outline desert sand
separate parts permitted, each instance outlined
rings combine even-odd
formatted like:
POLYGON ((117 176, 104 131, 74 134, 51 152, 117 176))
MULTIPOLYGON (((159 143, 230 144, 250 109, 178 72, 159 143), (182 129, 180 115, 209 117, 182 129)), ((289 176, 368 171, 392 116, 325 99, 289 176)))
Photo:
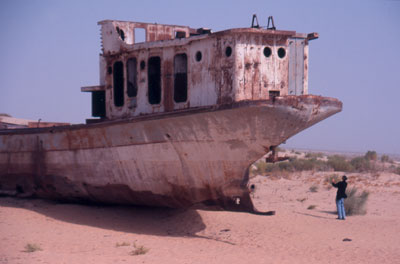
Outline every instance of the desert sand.
POLYGON ((400 263, 400 175, 385 173, 363 174, 349 174, 349 187, 355 186, 370 192, 365 215, 349 216, 345 221, 337 220, 334 200, 336 191, 323 181, 330 172, 303 172, 289 175, 285 178, 258 176, 252 180, 258 184, 253 195, 261 207, 277 211, 275 216, 266 216, 235 212, 182 209, 148 208, 129 206, 94 206, 71 204, 64 204, 51 201, 0 197, 0 263, 97 263, 275 263, 400 263), (134 245, 138 248, 143 245, 148 251, 140 255, 133 255, 134 245), (26 252, 25 246, 29 243, 39 246, 41 250, 26 252), (315 206, 313 210, 307 209, 311 205, 315 206), (314 192, 309 189, 314 185, 314 192))

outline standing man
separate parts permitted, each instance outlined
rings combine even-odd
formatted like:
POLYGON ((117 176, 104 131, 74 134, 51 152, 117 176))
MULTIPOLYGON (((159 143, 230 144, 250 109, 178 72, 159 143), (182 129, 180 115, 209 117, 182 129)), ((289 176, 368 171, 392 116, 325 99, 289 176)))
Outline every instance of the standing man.
POLYGON ((335 183, 335 181, 333 179, 332 182, 333 187, 338 188, 336 198, 336 202, 338 215, 338 219, 343 220, 345 220, 346 217, 344 205, 344 199, 348 197, 347 196, 345 192, 346 191, 347 183, 346 181, 347 179, 346 175, 343 175, 342 180, 341 182, 335 183))

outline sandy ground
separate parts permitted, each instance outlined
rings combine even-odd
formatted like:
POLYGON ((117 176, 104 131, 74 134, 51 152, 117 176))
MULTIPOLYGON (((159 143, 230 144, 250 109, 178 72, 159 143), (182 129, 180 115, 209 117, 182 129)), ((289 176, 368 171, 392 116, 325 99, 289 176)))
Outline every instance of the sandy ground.
POLYGON ((276 211, 276 216, 263 216, 250 214, 219 211, 158 209, 150 208, 111 206, 90 206, 58 203, 42 200, 28 200, 5 197, 0 198, 0 263, 174 263, 365 263, 400 263, 400 176, 392 174, 350 174, 350 184, 371 192, 368 203, 366 215, 348 217, 346 221, 336 220, 334 198, 336 189, 329 189, 324 180, 329 173, 303 173, 281 178, 271 178, 259 176, 253 180, 257 185, 254 195, 260 205, 276 211), (142 255, 130 255, 134 248, 134 243, 137 247, 144 246, 149 251, 142 255), (29 243, 38 245, 42 250, 29 253, 23 248, 29 243), (309 191, 312 185, 318 186, 316 192, 309 191), (311 205, 317 206, 312 210, 306 209, 311 205))

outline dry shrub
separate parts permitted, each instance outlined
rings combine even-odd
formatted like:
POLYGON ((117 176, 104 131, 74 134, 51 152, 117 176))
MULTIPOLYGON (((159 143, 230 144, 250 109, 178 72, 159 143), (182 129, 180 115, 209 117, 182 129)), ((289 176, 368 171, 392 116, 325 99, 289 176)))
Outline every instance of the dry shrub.
POLYGON ((336 155, 332 155, 334 156, 329 156, 328 159, 327 164, 335 171, 344 171, 348 172, 353 170, 353 166, 348 162, 344 156, 336 155))
POLYGON ((314 158, 310 159, 303 159, 291 158, 287 161, 279 162, 271 164, 266 164, 264 168, 265 168, 265 172, 282 172, 284 171, 289 172, 310 171, 323 171, 327 169, 327 166, 325 162, 314 158))
POLYGON ((399 166, 395 166, 393 163, 391 166, 390 164, 389 170, 390 172, 400 175, 400 168, 399 166))
POLYGON ((381 162, 390 162, 391 161, 388 155, 382 155, 381 158, 381 162))
POLYGON ((362 172, 375 171, 375 165, 371 160, 364 157, 356 157, 351 160, 350 163, 353 167, 355 171, 362 172))
POLYGON ((295 171, 308 171, 312 170, 317 171, 322 171, 327 170, 327 166, 325 162, 317 159, 315 158, 311 158, 313 159, 295 159, 292 161, 292 165, 295 171))
POLYGON ((29 253, 37 251, 42 251, 41 247, 38 245, 33 243, 29 243, 25 245, 25 249, 24 252, 28 252, 29 253))
POLYGON ((116 243, 116 245, 114 246, 119 247, 126 246, 130 246, 130 243, 126 242, 121 242, 123 243, 116 243))
MULTIPOLYGON (((330 170, 345 172, 374 172, 380 169, 384 169, 384 166, 379 166, 377 159, 377 155, 375 151, 368 151, 364 156, 360 156, 349 160, 344 156, 340 155, 327 156, 327 161, 320 159, 324 155, 321 153, 307 153, 304 158, 289 157, 289 160, 275 163, 266 163, 265 160, 261 159, 252 165, 250 171, 252 175, 256 174, 261 175, 268 173, 273 174, 278 177, 283 177, 279 174, 286 174, 294 172, 307 171, 332 171, 330 170)), ((387 157, 383 155, 383 160, 386 161, 387 157)))
POLYGON ((316 185, 312 185, 309 189, 310 192, 317 192, 318 190, 318 186, 316 185))
POLYGON ((304 197, 305 198, 300 198, 296 199, 297 201, 302 203, 308 199, 304 197))
POLYGON ((327 176, 326 176, 324 180, 324 184, 327 185, 327 189, 330 190, 332 187, 332 181, 337 182, 339 182, 341 180, 339 175, 337 174, 331 174, 327 176))
POLYGON ((366 204, 369 196, 369 192, 367 191, 362 191, 360 195, 356 192, 359 190, 355 187, 354 187, 348 192, 347 196, 348 196, 346 200, 345 198, 344 204, 346 215, 362 215, 366 214, 366 204))
POLYGON ((135 249, 130 252, 130 255, 141 255, 146 254, 149 250, 149 249, 143 246, 138 246, 135 244, 133 244, 133 246, 135 249))
POLYGON ((364 157, 365 157, 365 159, 369 160, 373 160, 373 161, 377 160, 377 155, 376 151, 367 151, 367 152, 364 157))
POLYGON ((311 159, 315 158, 313 159, 323 158, 324 154, 319 152, 317 153, 310 153, 310 152, 306 154, 305 157, 306 158, 311 159))
POLYGON ((252 165, 250 170, 250 174, 255 175, 260 175, 265 173, 266 172, 267 164, 265 161, 260 160, 252 165))

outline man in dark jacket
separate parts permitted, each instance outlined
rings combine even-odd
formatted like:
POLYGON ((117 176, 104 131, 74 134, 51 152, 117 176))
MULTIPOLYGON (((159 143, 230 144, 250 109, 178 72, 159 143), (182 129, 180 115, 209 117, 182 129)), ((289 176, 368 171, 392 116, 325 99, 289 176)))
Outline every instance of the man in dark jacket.
POLYGON ((347 177, 344 175, 341 182, 335 183, 333 179, 332 183, 333 187, 338 188, 336 198, 336 202, 338 214, 338 219, 345 220, 346 217, 344 205, 344 199, 348 197, 347 196, 345 192, 346 190, 347 184, 346 179, 347 181, 347 177))

